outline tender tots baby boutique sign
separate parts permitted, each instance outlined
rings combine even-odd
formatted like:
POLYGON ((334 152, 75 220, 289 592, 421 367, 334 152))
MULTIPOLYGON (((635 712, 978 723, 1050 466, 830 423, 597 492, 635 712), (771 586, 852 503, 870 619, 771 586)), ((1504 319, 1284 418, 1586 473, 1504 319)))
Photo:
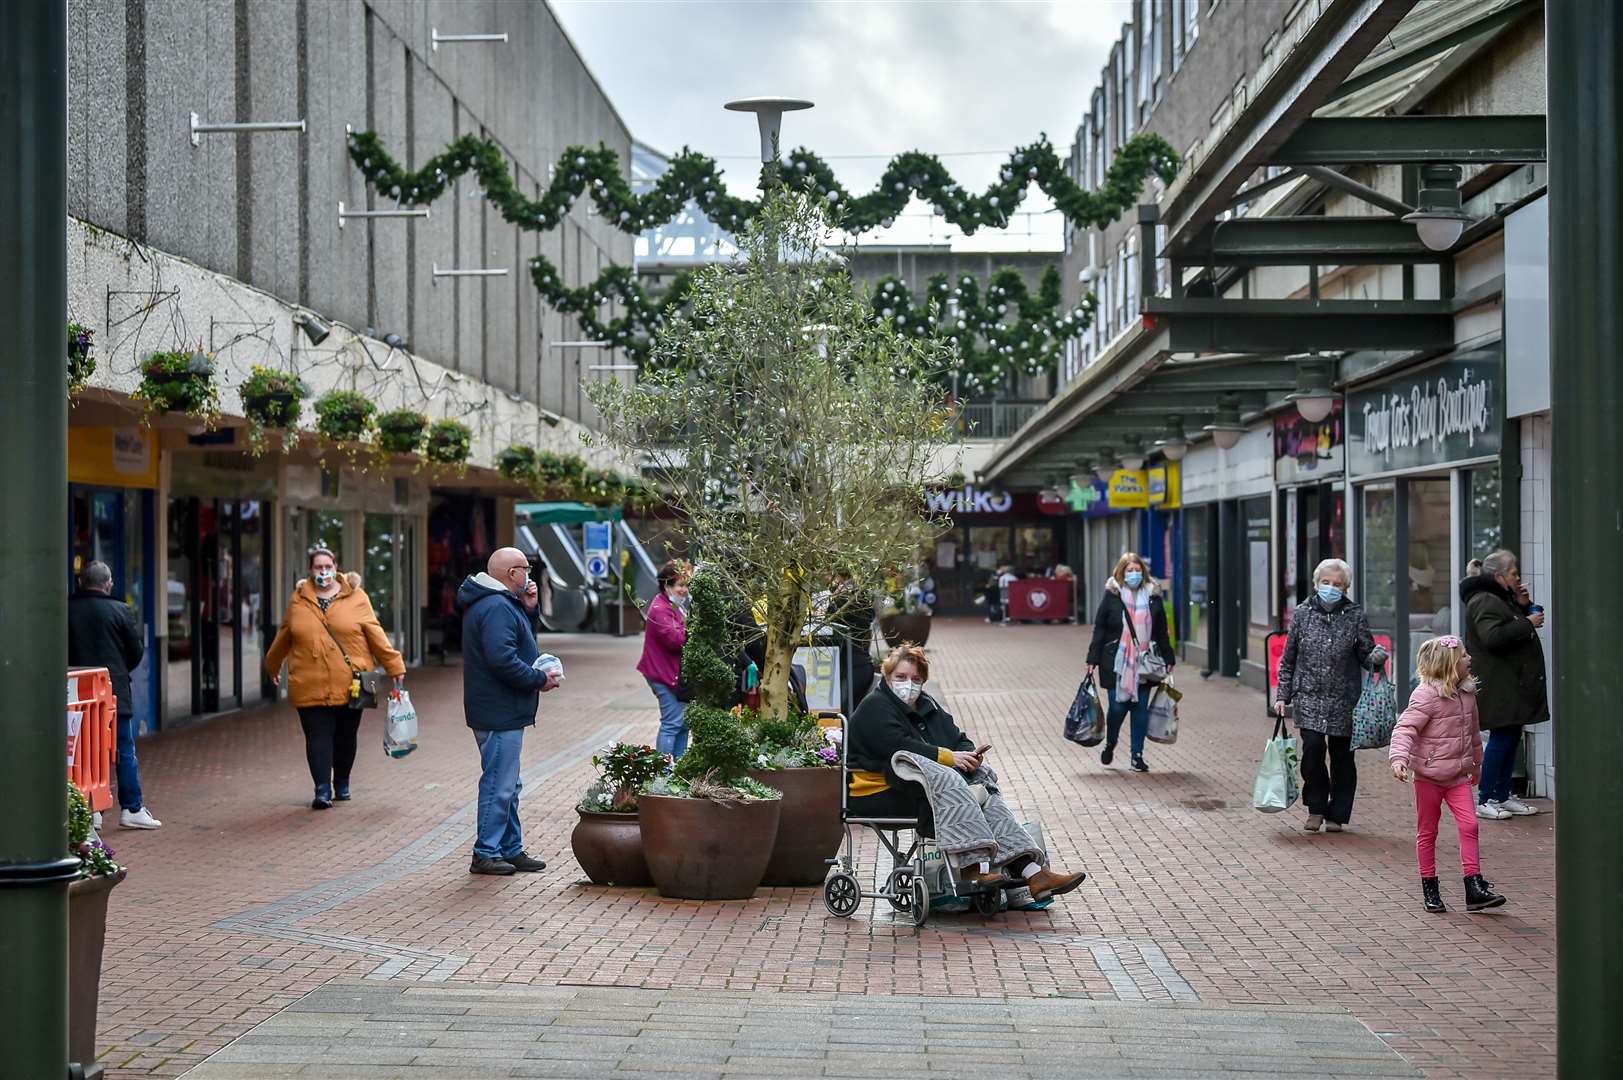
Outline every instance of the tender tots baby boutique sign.
POLYGON ((1349 468, 1354 475, 1390 472, 1495 456, 1499 453, 1504 410, 1501 394, 1501 361, 1497 352, 1480 352, 1459 356, 1375 386, 1362 388, 1349 395, 1347 413, 1349 468))

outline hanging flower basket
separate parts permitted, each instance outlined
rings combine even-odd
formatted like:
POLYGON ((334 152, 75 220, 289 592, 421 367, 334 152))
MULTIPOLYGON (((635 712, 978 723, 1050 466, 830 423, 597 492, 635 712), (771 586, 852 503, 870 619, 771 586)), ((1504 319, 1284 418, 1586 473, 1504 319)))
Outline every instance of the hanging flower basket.
POLYGON ((496 457, 497 468, 506 479, 527 484, 534 479, 538 459, 534 447, 514 444, 501 451, 496 457))
POLYGON ((295 427, 302 414, 302 403, 310 394, 308 386, 294 374, 254 364, 250 377, 238 387, 245 416, 257 426, 267 429, 283 429, 295 427))
POLYGON ((96 369, 96 363, 92 352, 93 342, 93 331, 79 323, 69 321, 66 326, 68 386, 70 396, 83 392, 96 369))
POLYGON ((422 413, 406 408, 383 414, 377 421, 377 441, 380 449, 392 453, 421 453, 429 422, 428 417, 422 413))
POLYGON ((577 455, 560 455, 551 451, 543 451, 537 454, 535 472, 538 485, 545 497, 568 499, 578 498, 586 467, 584 460, 577 455))
POLYGON ((363 440, 371 429, 376 406, 368 397, 356 391, 336 390, 323 395, 316 403, 317 429, 322 436, 340 442, 354 442, 363 440))
POLYGON ((437 422, 430 428, 426 455, 431 462, 443 465, 461 465, 465 463, 471 451, 472 430, 465 423, 452 419, 445 419, 437 422))
POLYGON ((165 412, 183 412, 211 423, 219 414, 218 392, 214 382, 214 366, 212 358, 200 350, 187 352, 173 351, 154 353, 142 366, 142 381, 132 395, 143 401, 153 410, 165 412))

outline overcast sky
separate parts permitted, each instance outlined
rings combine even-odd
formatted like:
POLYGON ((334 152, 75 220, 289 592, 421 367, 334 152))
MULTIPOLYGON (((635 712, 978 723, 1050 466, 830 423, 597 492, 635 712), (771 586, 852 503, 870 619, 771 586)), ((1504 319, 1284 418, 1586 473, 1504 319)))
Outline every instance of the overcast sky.
MULTIPOLYGON (((989 182, 1011 148, 1045 132, 1063 157, 1113 42, 1132 13, 1129 0, 1054 0, 1050 2, 834 2, 830 0, 552 0, 554 9, 636 138, 668 154, 687 146, 719 159, 736 193, 750 193, 759 143, 752 116, 723 112, 723 101, 766 95, 810 98, 817 107, 784 118, 783 148, 805 146, 827 159, 849 190, 868 192, 891 155, 911 148, 936 153, 958 181, 977 189, 989 182)), ((1034 188, 1023 208, 1048 206, 1034 188)))

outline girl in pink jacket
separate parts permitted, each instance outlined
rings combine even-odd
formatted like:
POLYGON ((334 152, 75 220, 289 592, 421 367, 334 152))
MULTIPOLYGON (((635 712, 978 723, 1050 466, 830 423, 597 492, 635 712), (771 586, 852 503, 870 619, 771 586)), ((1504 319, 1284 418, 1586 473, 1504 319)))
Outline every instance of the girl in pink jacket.
POLYGON ((1484 756, 1480 739, 1474 680, 1470 678, 1470 658, 1458 637, 1445 636, 1425 641, 1418 651, 1417 672, 1420 680, 1391 738, 1390 759, 1394 777, 1414 783, 1417 809, 1417 850, 1426 912, 1445 913, 1437 876, 1435 850, 1442 802, 1446 801, 1455 819, 1459 835, 1467 910, 1473 912, 1505 904, 1505 896, 1495 893, 1481 874, 1476 813, 1472 792, 1484 756))

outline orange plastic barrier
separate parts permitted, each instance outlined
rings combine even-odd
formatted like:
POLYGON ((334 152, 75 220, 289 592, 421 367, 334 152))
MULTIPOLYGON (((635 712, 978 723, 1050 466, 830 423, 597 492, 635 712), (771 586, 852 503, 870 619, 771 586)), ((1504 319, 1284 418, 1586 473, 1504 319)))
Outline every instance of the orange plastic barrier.
POLYGON ((68 670, 66 684, 67 761, 68 777, 83 793, 95 812, 105 812, 114 806, 111 786, 117 749, 116 732, 117 705, 107 668, 76 668, 68 670))

